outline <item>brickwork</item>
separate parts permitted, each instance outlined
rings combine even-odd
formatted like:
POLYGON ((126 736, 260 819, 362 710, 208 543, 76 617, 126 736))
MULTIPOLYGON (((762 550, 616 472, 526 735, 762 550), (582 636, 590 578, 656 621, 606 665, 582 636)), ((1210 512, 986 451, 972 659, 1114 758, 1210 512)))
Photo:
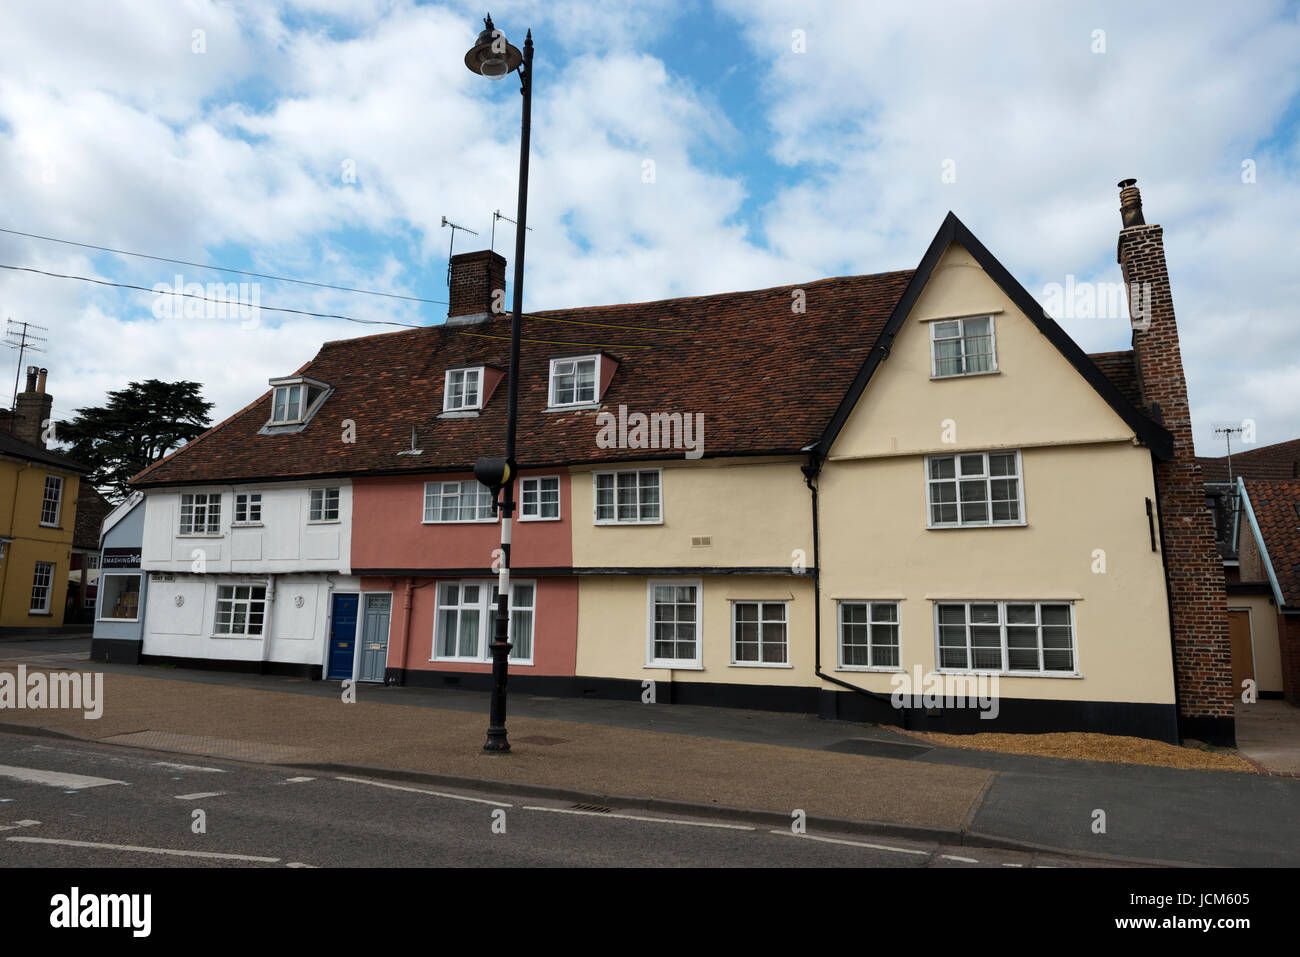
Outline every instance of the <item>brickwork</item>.
POLYGON ((450 263, 449 307, 448 318, 493 313, 492 304, 494 291, 502 290, 501 300, 504 309, 509 309, 504 299, 506 261, 501 255, 491 251, 481 251, 452 255, 450 263))

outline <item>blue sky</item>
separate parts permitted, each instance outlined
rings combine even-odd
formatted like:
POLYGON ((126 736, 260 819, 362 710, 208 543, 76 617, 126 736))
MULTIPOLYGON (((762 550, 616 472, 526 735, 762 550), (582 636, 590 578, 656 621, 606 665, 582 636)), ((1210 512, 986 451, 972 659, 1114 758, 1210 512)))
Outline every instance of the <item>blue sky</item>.
MULTIPOLYGON (((1117 179, 1136 176, 1151 220, 1163 223, 1201 452, 1218 453, 1212 427, 1253 418, 1261 443, 1300 436, 1300 277, 1291 228, 1300 213, 1300 26, 1296 4, 1263 1, 1230 10, 1212 2, 1164 3, 836 3, 513 0, 490 5, 496 24, 517 44, 531 25, 538 46, 526 307, 543 308, 690 295, 914 266, 946 212, 952 208, 1035 296, 1054 283, 1116 283, 1117 179)), ((0 50, 0 175, 11 186, 0 226, 182 259, 445 300, 446 216, 481 232, 456 245, 486 244, 494 208, 514 218, 519 101, 515 82, 485 83, 459 61, 480 26, 481 4, 343 0, 262 3, 68 0, 67 4, 13 3, 0 50)), ((157 320, 149 295, 0 270, 3 317, 49 326, 48 366, 58 414, 101 401, 105 392, 142 377, 197 379, 224 417, 313 355, 321 341, 372 332, 373 326, 264 313, 254 329, 215 319, 157 320)), ((172 281, 178 267, 0 234, 0 262, 146 285, 172 281)), ((401 322, 440 322, 442 308, 262 280, 261 304, 401 322)), ((1063 316, 1062 324, 1089 352, 1127 347, 1123 316, 1063 316)), ((238 281, 240 277, 183 268, 186 282, 238 281)), ((499 223, 497 250, 513 255, 513 226, 499 223)))

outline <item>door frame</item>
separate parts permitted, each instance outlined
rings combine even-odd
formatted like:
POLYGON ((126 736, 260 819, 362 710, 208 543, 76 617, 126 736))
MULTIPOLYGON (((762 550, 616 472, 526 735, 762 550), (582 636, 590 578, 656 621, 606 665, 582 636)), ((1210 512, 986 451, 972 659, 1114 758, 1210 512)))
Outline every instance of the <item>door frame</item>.
MULTIPOLYGON (((342 595, 361 595, 359 590, 348 589, 338 590, 330 589, 328 596, 328 608, 324 647, 324 659, 322 665, 322 680, 356 680, 360 639, 354 632, 354 652, 350 678, 342 679, 332 679, 328 677, 331 654, 332 632, 334 621, 333 607, 335 597, 342 595)), ((361 627, 362 621, 361 613, 362 604, 358 596, 358 610, 357 627, 361 627)))
MULTIPOLYGON (((384 665, 386 673, 388 667, 389 653, 391 646, 391 640, 393 609, 393 603, 395 596, 395 592, 391 590, 363 590, 358 593, 363 598, 372 595, 387 595, 389 599, 388 629, 385 642, 385 656, 384 665)), ((364 634, 365 610, 365 601, 359 601, 359 618, 360 632, 357 643, 357 654, 354 658, 353 674, 355 680, 359 667, 361 638, 364 634)), ((381 678, 379 682, 367 682, 383 684, 385 679, 381 678)))
MULTIPOLYGON (((1245 612, 1247 616, 1250 640, 1251 658, 1251 677, 1255 682, 1257 696, 1259 692, 1258 685, 1259 681, 1256 665, 1257 655, 1254 640, 1255 636, 1253 618, 1253 611, 1249 606, 1243 607, 1233 607, 1229 605, 1226 609, 1227 612, 1245 612)), ((1234 688, 1234 704, 1240 701, 1242 688, 1234 688)))

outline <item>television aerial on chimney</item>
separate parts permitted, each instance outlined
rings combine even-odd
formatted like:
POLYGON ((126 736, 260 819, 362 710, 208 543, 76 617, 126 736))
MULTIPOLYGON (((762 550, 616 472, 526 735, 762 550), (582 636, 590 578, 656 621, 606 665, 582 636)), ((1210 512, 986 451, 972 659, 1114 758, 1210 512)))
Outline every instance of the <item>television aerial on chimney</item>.
POLYGON ((456 230, 460 230, 476 236, 480 234, 466 227, 461 226, 450 221, 445 215, 441 217, 441 223, 442 227, 450 227, 452 231, 449 246, 447 277, 447 284, 450 289, 451 282, 451 260, 454 247, 454 242, 456 230))
POLYGON ((31 334, 30 329, 48 333, 47 327, 25 322, 18 322, 8 319, 4 344, 9 348, 18 350, 18 358, 15 376, 15 382, 11 410, 16 408, 19 378, 23 365, 24 355, 28 352, 45 352, 44 346, 48 341, 47 337, 31 334))
MULTIPOLYGON (((493 221, 490 242, 490 250, 494 252, 495 230, 496 221, 502 219, 513 224, 517 227, 519 223, 504 214, 498 209, 493 212, 493 221)), ((525 231, 532 231, 532 227, 526 226, 525 231)))

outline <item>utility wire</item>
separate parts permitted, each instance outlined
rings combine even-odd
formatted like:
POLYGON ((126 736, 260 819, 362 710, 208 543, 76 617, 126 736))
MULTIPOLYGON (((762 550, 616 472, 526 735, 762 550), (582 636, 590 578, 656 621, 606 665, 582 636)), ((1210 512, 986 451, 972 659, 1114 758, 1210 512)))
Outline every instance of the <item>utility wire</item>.
POLYGON ((276 281, 285 282, 422 303, 446 305, 448 302, 366 289, 266 274, 229 267, 186 261, 46 236, 0 227, 0 233, 3 233, 128 256, 222 272, 228 272, 276 281))

